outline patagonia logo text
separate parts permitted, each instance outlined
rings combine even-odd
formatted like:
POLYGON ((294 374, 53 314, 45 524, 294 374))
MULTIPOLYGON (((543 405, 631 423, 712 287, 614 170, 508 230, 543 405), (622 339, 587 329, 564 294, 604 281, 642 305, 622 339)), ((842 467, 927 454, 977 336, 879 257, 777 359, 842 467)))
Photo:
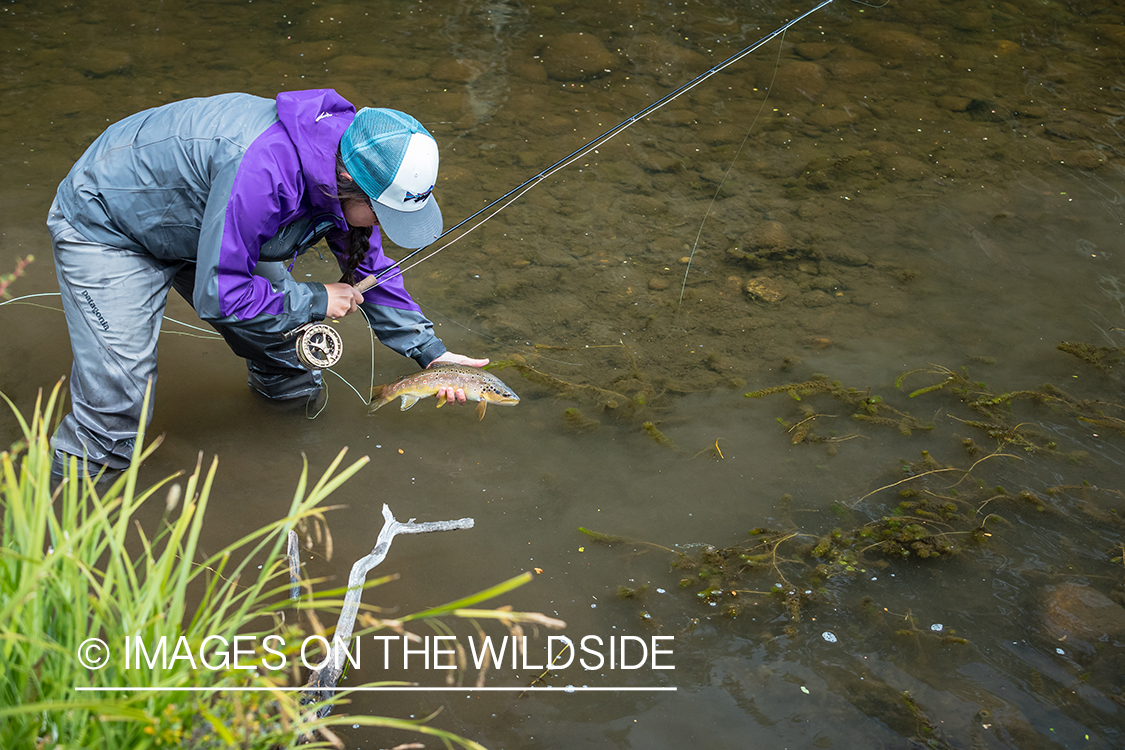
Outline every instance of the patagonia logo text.
POLYGON ((428 189, 421 193, 415 194, 409 191, 406 191, 403 202, 412 201, 416 203, 425 201, 431 194, 434 186, 432 184, 428 189))
POLYGON ((101 313, 89 292, 84 290, 81 294, 85 299, 89 307, 101 328, 105 331, 109 331, 110 327, 108 322, 101 313))

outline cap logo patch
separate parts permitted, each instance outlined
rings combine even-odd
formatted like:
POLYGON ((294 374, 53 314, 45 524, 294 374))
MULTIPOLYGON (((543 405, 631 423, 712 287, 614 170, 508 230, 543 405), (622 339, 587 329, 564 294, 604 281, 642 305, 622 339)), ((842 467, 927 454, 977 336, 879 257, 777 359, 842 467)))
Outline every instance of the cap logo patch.
POLYGON ((403 198, 403 202, 411 201, 418 203, 425 201, 431 194, 434 186, 432 184, 428 189, 421 193, 417 194, 407 191, 405 193, 405 197, 403 198))

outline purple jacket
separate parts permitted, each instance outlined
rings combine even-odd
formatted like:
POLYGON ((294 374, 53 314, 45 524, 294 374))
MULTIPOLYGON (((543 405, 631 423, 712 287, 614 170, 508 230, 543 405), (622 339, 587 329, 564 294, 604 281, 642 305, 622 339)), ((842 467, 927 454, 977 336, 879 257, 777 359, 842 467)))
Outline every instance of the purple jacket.
MULTIPOLYGON (((338 258, 346 225, 339 201, 334 196, 336 154, 340 138, 355 116, 355 108, 331 89, 280 93, 274 101, 246 94, 231 94, 181 101, 137 113, 109 127, 84 153, 58 188, 59 204, 70 223, 90 240, 113 247, 148 253, 170 262, 185 261, 197 264, 194 305, 202 319, 274 334, 326 317, 327 297, 323 283, 300 283, 288 278, 278 285, 252 273, 260 261, 290 260, 326 236, 338 258)), ((364 294, 362 309, 382 343, 424 365, 446 351, 431 326, 393 271, 385 282, 364 294)), ((357 271, 358 279, 392 265, 383 253, 379 231, 374 231, 367 256, 357 271)))

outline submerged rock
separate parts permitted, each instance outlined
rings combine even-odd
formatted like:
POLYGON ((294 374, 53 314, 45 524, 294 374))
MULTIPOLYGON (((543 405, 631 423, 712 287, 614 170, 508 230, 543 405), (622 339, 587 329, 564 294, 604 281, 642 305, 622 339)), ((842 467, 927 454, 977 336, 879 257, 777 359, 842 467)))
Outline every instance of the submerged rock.
POLYGON ((787 291, 782 283, 777 280, 765 277, 755 277, 747 281, 745 288, 746 293, 753 299, 771 303, 781 302, 787 295, 787 291))
POLYGON ((939 52, 938 45, 919 36, 903 30, 882 27, 866 30, 857 41, 857 46, 880 58, 896 60, 936 56, 939 52))
POLYGON ((765 221, 743 236, 741 246, 748 249, 774 251, 784 251, 794 249, 797 244, 789 230, 780 222, 774 221, 765 221))
POLYGON ((759 85, 765 87, 772 85, 770 95, 780 101, 787 102, 813 100, 827 89, 827 75, 823 67, 813 62, 799 61, 786 64, 777 69, 776 74, 771 71, 759 78, 759 85))
POLYGON ((970 98, 952 95, 946 95, 939 97, 936 101, 937 105, 943 109, 956 112, 962 112, 967 110, 972 103, 970 98))
POLYGON ((1048 590, 1044 596, 1042 607, 1044 625, 1052 638, 1065 650, 1078 650, 1088 654, 1094 653, 1097 644, 1114 644, 1125 646, 1125 609, 1097 590, 1080 584, 1066 583, 1048 590))
POLYGON ((122 72, 132 65, 132 58, 128 53, 122 50, 117 50, 94 46, 91 51, 84 53, 78 64, 80 70, 93 77, 101 77, 122 72))
POLYGON ((435 80, 459 83, 466 83, 472 80, 484 72, 486 68, 482 63, 468 59, 448 58, 434 64, 430 71, 430 77, 435 80))
POLYGON ((547 75, 551 78, 563 81, 582 81, 597 78, 605 75, 618 65, 618 57, 610 52, 597 37, 580 32, 557 36, 549 42, 542 55, 547 75))

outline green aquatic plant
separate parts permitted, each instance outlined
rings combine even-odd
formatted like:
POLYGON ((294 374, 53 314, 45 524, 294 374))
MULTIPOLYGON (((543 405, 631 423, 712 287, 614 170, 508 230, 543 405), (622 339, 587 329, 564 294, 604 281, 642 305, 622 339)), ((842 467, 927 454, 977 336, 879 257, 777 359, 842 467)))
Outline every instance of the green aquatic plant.
POLYGON ((664 546, 652 542, 623 536, 607 534, 599 532, 583 527, 579 527, 578 531, 588 537, 594 542, 611 546, 613 545, 648 546, 663 550, 674 554, 683 558, 683 554, 664 546))
POLYGON ((586 417, 577 407, 571 407, 564 410, 563 417, 563 422, 567 429, 576 432, 592 432, 597 430, 601 425, 600 421, 586 417))
MULTIPOLYGON (((758 398, 783 393, 798 401, 805 397, 822 394, 830 397, 852 409, 851 419, 872 425, 893 427, 905 436, 911 435, 914 430, 933 430, 933 422, 925 422, 886 403, 881 396, 871 394, 870 389, 845 388, 837 381, 831 381, 827 375, 814 375, 811 380, 766 388, 744 393, 745 398, 758 398)), ((803 405, 799 410, 800 419, 794 422, 778 418, 779 422, 789 435, 791 444, 829 442, 856 437, 852 435, 844 437, 827 437, 816 434, 814 430, 819 421, 839 416, 814 412, 811 406, 803 405)))
POLYGON ((645 421, 642 426, 645 432, 651 437, 653 441, 662 446, 674 450, 678 450, 675 442, 656 427, 654 423, 650 421, 645 421))
POLYGON ((1114 347, 1101 347, 1086 343, 1065 341, 1056 346, 1058 350, 1071 354, 1103 373, 1110 374, 1125 360, 1125 349, 1114 347))
MULTIPOLYGON (((1013 412, 1016 402, 1028 402, 1034 406, 1048 407, 1093 427, 1125 434, 1125 404, 1105 399, 1080 399, 1047 382, 1041 388, 994 392, 986 383, 973 380, 964 366, 956 370, 933 364, 902 373, 894 381, 895 387, 902 389, 907 379, 920 373, 939 376, 936 381, 908 393, 910 399, 937 393, 945 393, 954 397, 957 404, 981 415, 984 419, 969 419, 950 414, 949 418, 983 431, 1001 446, 1012 446, 1028 453, 1051 455, 1073 462, 1085 461, 1085 454, 1060 452, 1056 442, 1048 433, 1027 422, 1016 422, 1013 412)), ((916 430, 932 430, 935 425, 889 404, 880 396, 871 394, 870 389, 845 388, 825 375, 815 375, 811 380, 766 388, 743 394, 752 399, 785 392, 797 401, 820 393, 852 408, 851 420, 862 423, 895 428, 906 437, 916 430)), ((802 403, 796 420, 778 419, 793 444, 834 442, 847 438, 830 437, 818 434, 815 428, 839 415, 819 413, 810 405, 802 403)), ((978 448, 971 438, 964 438, 961 443, 970 453, 978 448)))
POLYGON ((548 388, 563 398, 576 398, 582 395, 592 396, 600 407, 607 410, 614 410, 636 404, 634 400, 625 394, 589 384, 571 382, 537 369, 526 363, 513 359, 499 361, 489 365, 487 369, 503 370, 509 368, 513 369, 529 381, 548 388))

